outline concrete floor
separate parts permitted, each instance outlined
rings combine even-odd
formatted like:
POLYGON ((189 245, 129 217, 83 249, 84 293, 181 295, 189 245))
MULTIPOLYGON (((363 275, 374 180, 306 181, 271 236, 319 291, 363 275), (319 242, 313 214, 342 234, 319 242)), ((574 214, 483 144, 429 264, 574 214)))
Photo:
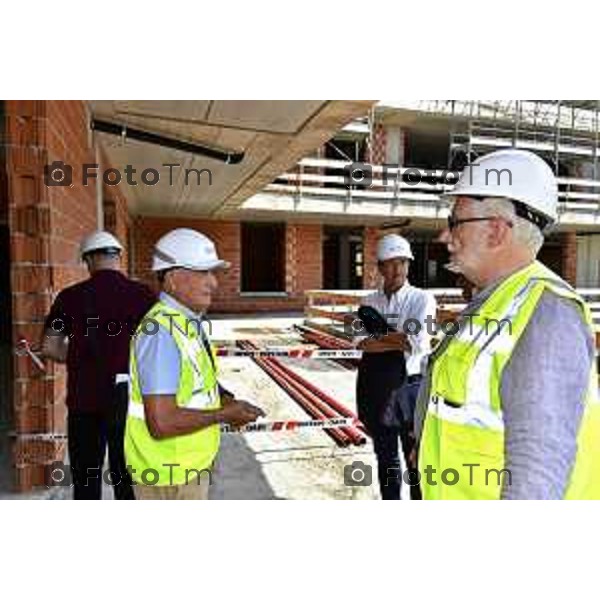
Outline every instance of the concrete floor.
MULTIPOLYGON (((372 499, 378 497, 377 485, 355 487, 344 485, 344 468, 359 460, 373 468, 374 460, 371 443, 361 447, 339 448, 325 432, 316 430, 301 430, 290 433, 224 434, 211 496, 215 498, 343 499, 372 499)), ((226 357, 220 359, 221 383, 239 397, 255 403, 265 411, 269 420, 311 418, 250 358, 226 357)), ((279 346, 300 343, 301 339, 292 329, 292 325, 302 323, 303 318, 289 318, 213 320, 212 325, 212 337, 217 343, 249 338, 257 344, 279 346)), ((282 358, 282 362, 354 411, 355 372, 330 361, 282 358)))
MULTIPOLYGON (((360 447, 339 448, 329 436, 321 430, 301 430, 296 432, 268 433, 224 434, 219 455, 215 467, 210 497, 215 499, 379 499, 372 443, 360 447), (355 461, 360 461, 372 469, 372 484, 368 486, 348 486, 344 484, 344 469, 355 461)), ((222 357, 220 361, 221 383, 239 397, 255 403, 265 411, 268 419, 306 419, 310 418, 280 387, 249 358, 239 357, 222 357)), ((211 322, 213 342, 226 344, 238 339, 249 339, 261 344, 273 345, 298 344, 301 338, 291 329, 294 324, 302 322, 302 318, 288 316, 268 319, 244 318, 215 319, 211 322)), ((355 412, 354 393, 356 373, 331 361, 286 358, 281 361, 355 412)), ((54 488, 48 491, 41 490, 28 497, 44 497, 50 499, 71 499, 69 488, 54 488)), ((112 500, 112 490, 106 487, 102 496, 112 500)))

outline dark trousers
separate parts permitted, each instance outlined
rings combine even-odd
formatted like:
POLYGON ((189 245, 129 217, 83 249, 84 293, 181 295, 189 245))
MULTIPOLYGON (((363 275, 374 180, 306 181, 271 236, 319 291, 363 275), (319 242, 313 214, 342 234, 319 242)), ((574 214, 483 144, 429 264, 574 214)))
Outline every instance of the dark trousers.
POLYGON ((383 500, 399 500, 402 482, 402 470, 399 454, 399 429, 375 425, 369 428, 372 437, 377 463, 378 478, 381 496, 383 500))
POLYGON ((124 454, 124 438, 127 409, 127 385, 121 383, 110 408, 98 413, 79 412, 71 409, 68 414, 68 450, 74 488, 74 500, 94 500, 101 499, 103 477, 107 482, 111 480, 115 499, 120 500, 133 500, 134 496, 129 473, 127 472, 124 454), (102 472, 107 446, 110 472, 110 476, 102 472))
POLYGON ((414 500, 421 499, 421 495, 416 472, 408 467, 408 459, 414 448, 414 437, 408 427, 394 428, 374 424, 370 430, 377 460, 378 478, 382 500, 399 500, 402 483, 410 485, 410 498, 414 500), (403 473, 399 454, 399 448, 400 442, 407 467, 403 473))
MULTIPOLYGON (((399 427, 389 427, 382 424, 381 417, 383 410, 394 394, 406 380, 406 371, 403 353, 390 352, 382 354, 364 356, 359 366, 357 384, 357 399, 358 415, 371 436, 377 461, 378 479, 382 500, 399 500, 403 479, 402 466, 399 453, 401 444, 406 464, 414 445, 411 422, 399 427)), ((419 485, 410 485, 410 499, 419 499, 420 495, 419 485)), ((407 473, 407 482, 416 483, 415 474, 407 473)))

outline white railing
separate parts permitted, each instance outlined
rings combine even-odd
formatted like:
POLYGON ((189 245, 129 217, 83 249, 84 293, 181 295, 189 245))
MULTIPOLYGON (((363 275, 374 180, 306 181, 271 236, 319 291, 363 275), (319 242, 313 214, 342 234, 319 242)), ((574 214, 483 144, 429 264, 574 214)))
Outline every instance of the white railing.
MULTIPOLYGON (((306 158, 299 162, 295 172, 290 172, 280 175, 275 182, 267 186, 264 191, 268 193, 345 200, 380 200, 384 202, 392 200, 421 203, 441 203, 440 194, 452 189, 458 171, 440 170, 427 170, 414 167, 398 167, 379 165, 370 165, 371 186, 353 184, 349 185, 347 170, 351 163, 337 160, 306 158)), ((559 196, 563 209, 598 211, 600 207, 600 181, 584 179, 562 177, 557 179, 559 186, 559 196)))

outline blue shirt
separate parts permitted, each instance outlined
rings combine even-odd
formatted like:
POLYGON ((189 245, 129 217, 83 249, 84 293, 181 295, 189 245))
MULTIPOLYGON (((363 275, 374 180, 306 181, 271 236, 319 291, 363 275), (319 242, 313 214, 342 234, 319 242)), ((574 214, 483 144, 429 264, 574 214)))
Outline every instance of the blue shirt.
MULTIPOLYGON (((179 350, 169 330, 161 325, 156 333, 151 335, 142 333, 137 336, 135 344, 135 351, 139 383, 142 395, 175 395, 179 387, 180 367, 181 359, 179 350)), ((180 312, 188 319, 202 322, 204 315, 195 313, 168 294, 161 292, 160 300, 171 308, 180 312)), ((193 326, 198 326, 195 322, 193 326)))

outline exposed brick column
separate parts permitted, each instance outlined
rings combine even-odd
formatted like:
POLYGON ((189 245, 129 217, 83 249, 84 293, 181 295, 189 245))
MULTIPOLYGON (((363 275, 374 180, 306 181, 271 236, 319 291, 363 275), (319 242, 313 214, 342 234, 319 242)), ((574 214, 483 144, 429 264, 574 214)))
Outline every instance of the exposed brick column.
POLYGON ((561 273, 563 278, 572 285, 576 285, 577 275, 577 237, 576 232, 572 231, 561 233, 561 273))
MULTIPOLYGON (((47 130, 45 102, 7 101, 5 131, 7 139, 7 174, 9 197, 9 224, 10 236, 12 311, 13 319, 12 334, 14 343, 22 337, 36 342, 41 332, 41 322, 51 303, 50 230, 50 210, 47 189, 43 181, 43 167, 47 162, 46 134, 47 130)), ((27 358, 16 358, 13 362, 13 400, 14 428, 17 434, 52 430, 54 418, 54 384, 52 367, 47 374, 41 373, 27 358)), ((61 449, 56 442, 36 444, 26 442, 17 437, 13 449, 13 461, 16 468, 16 487, 21 491, 43 483, 44 464, 51 462, 61 449)))
POLYGON ((370 143, 367 147, 367 157, 366 162, 373 164, 382 164, 386 162, 386 147, 387 143, 386 138, 387 133, 385 128, 381 123, 377 123, 373 126, 373 130, 370 139, 370 143))
MULTIPOLYGON (((94 161, 89 145, 86 105, 82 102, 34 101, 6 101, 7 177, 9 196, 9 214, 13 324, 13 343, 23 337, 35 343, 42 333, 43 322, 56 292, 86 275, 78 260, 77 249, 82 236, 96 228, 96 203, 95 187, 81 187, 81 163, 94 161), (44 165, 59 159, 73 167, 73 186, 47 187, 44 180, 44 165)), ((26 440, 22 434, 65 431, 65 369, 49 363, 46 373, 39 371, 27 358, 15 358, 13 385, 14 428, 17 435, 13 448, 16 488, 21 492, 44 483, 45 466, 64 455, 64 441, 26 440)))
POLYGON ((323 284, 323 229, 321 225, 288 225, 289 230, 292 226, 295 231, 295 254, 293 258, 293 264, 289 263, 290 268, 295 270, 295 286, 293 289, 294 295, 304 301, 304 291, 312 289, 320 289, 323 284))
POLYGON ((363 234, 364 262, 364 266, 363 289, 372 289, 376 287, 378 282, 379 276, 377 266, 377 242, 379 238, 379 231, 373 227, 365 227, 363 234))
POLYGON ((288 224, 285 229, 285 291, 290 297, 294 295, 297 288, 296 244, 297 236, 297 230, 295 225, 288 224))

